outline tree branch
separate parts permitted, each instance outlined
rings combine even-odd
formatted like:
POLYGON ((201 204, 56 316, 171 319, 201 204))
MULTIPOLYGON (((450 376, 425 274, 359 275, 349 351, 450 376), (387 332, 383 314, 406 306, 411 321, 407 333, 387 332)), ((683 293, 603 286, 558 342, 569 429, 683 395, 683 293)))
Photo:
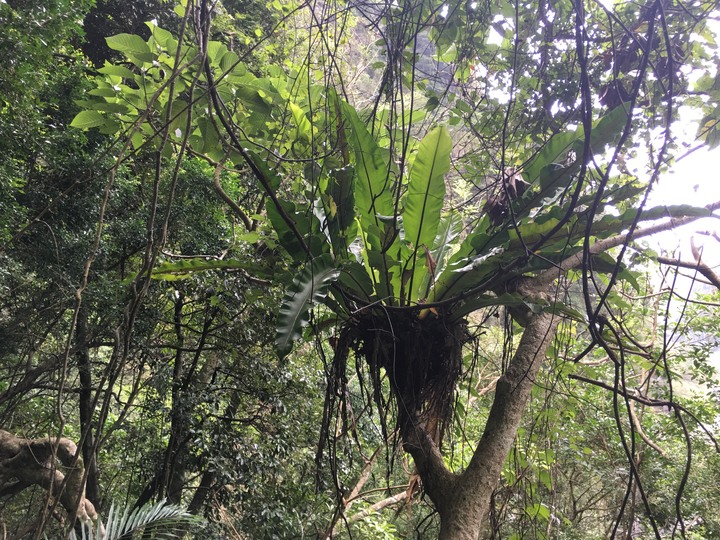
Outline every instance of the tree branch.
POLYGON ((359 512, 350 517, 347 521, 350 523, 361 520, 372 514, 401 501, 408 497, 407 491, 402 491, 375 503, 366 509, 359 512))
POLYGON ((676 409, 683 412, 692 418, 701 428, 712 442, 717 452, 720 452, 720 445, 714 436, 710 431, 697 417, 684 407, 673 401, 652 399, 626 392, 619 388, 616 388, 606 383, 578 375, 570 374, 568 378, 588 383, 618 394, 624 398, 638 402, 647 405, 655 407, 666 407, 669 409, 676 409))
POLYGON ((662 264, 694 270, 699 272, 708 279, 713 286, 720 290, 720 278, 711 268, 701 261, 692 262, 679 260, 664 256, 658 256, 657 261, 662 264))
POLYGON ((663 256, 658 256, 657 260, 662 264, 694 270, 703 275, 716 289, 720 290, 720 277, 707 264, 702 261, 702 254, 691 237, 691 251, 696 262, 681 261, 681 260, 663 256))
POLYGON ((248 216, 232 198, 227 195, 222 186, 220 179, 220 174, 223 168, 222 163, 217 163, 214 172, 214 186, 217 193, 230 207, 236 215, 240 218, 248 232, 253 231, 253 224, 248 216))
POLYGON ((412 422, 408 421, 402 437, 404 450, 412 455, 416 468, 423 482, 424 490, 441 513, 450 501, 449 495, 452 491, 457 477, 446 467, 440 450, 422 423, 415 417, 412 422))
POLYGON ((630 417, 632 421, 636 431, 646 444, 652 448, 662 456, 666 458, 666 453, 655 443, 650 439, 644 431, 640 419, 639 419, 635 410, 634 403, 630 402, 628 409, 630 413, 630 417))
POLYGON ((77 447, 73 441, 63 438, 24 439, 0 429, 0 493, 7 496, 17 493, 24 487, 39 485, 55 497, 70 515, 84 522, 96 521, 98 516, 94 506, 86 497, 83 484, 84 468, 82 458, 77 455, 77 447), (62 466, 70 468, 67 474, 59 471, 55 459, 62 466))
MULTIPOLYGON (((675 218, 642 228, 636 230, 632 235, 628 234, 622 234, 599 241, 590 246, 589 250, 590 254, 597 254, 627 243, 632 240, 652 235, 653 234, 674 229, 708 216, 685 216, 683 217, 675 218)), ((562 274, 576 267, 582 263, 585 253, 581 251, 567 258, 556 266, 541 273, 532 280, 533 286, 539 288, 549 285, 562 274)), ((706 209, 713 211, 720 209, 720 201, 715 202, 705 206, 706 209)))

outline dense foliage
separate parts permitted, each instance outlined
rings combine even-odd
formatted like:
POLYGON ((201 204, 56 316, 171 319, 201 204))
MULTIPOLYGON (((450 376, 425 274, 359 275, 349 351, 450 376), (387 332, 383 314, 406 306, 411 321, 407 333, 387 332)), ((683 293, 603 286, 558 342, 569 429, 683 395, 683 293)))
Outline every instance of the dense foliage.
POLYGON ((163 499, 204 518, 171 522, 163 533, 208 538, 666 538, 716 538, 720 533, 717 378, 713 356, 720 335, 717 314, 720 280, 695 242, 683 253, 654 253, 641 239, 715 214, 720 204, 649 206, 648 195, 673 160, 695 144, 717 145, 718 99, 717 6, 710 2, 470 2, 333 3, 164 1, 0 2, 0 149, 0 419, 2 524, 14 539, 98 531, 118 518, 109 509, 126 508, 148 518, 163 499), (686 138, 685 117, 696 120, 696 138, 686 138))

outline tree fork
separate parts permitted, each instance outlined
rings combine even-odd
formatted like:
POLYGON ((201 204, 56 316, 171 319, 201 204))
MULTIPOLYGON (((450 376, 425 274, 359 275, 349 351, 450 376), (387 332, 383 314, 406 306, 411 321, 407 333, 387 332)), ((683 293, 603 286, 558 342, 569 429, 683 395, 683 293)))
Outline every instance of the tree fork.
POLYGON ((503 465, 509 453, 528 402, 535 379, 561 319, 550 313, 530 314, 518 347, 506 372, 498 381, 493 402, 483 435, 466 470, 459 474, 454 474, 445 466, 439 449, 428 433, 418 421, 403 432, 404 449, 412 455, 423 481, 424 489, 437 508, 441 519, 440 540, 476 540, 480 534, 489 506, 491 495, 498 483, 503 465))

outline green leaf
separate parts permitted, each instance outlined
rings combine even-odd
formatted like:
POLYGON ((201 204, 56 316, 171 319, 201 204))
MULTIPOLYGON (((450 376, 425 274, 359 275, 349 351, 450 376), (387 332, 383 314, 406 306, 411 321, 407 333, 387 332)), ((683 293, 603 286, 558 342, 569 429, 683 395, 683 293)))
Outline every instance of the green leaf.
POLYGON ((550 515, 550 510, 545 505, 540 503, 535 503, 537 504, 530 505, 525 508, 525 512, 533 519, 538 518, 542 521, 548 522, 550 515))
POLYGON ((327 223, 334 254, 341 259, 353 258, 351 246, 356 239, 358 229, 355 217, 354 198, 354 167, 349 166, 329 171, 328 176, 328 184, 323 199, 327 207, 327 223))
POLYGON ((421 246, 432 247, 437 232, 445 194, 445 184, 444 175, 450 170, 450 154, 452 146, 450 135, 445 127, 441 126, 429 132, 420 143, 411 169, 408 190, 403 200, 403 219, 406 239, 413 243, 416 250, 421 246))
POLYGON ((451 252, 453 248, 453 241, 459 235, 463 225, 460 214, 456 213, 451 213, 441 219, 437 234, 432 246, 432 254, 436 263, 436 277, 441 272, 444 267, 444 261, 451 252))
POLYGON ((405 234, 405 239, 409 244, 403 259, 409 261, 406 267, 409 274, 402 280, 407 283, 406 289, 401 293, 401 297, 407 297, 408 302, 418 298, 425 298, 428 289, 427 285, 432 264, 426 256, 425 250, 430 250, 436 237, 445 194, 445 182, 444 175, 449 171, 450 163, 451 140, 446 128, 438 127, 429 132, 419 144, 410 170, 408 190, 403 199, 403 223, 405 234))
POLYGON ((88 95, 104 97, 109 97, 113 98, 117 96, 117 92, 114 88, 107 86, 101 86, 87 92, 88 95))
POLYGON ((307 322, 307 314, 312 307, 326 298, 328 289, 336 281, 340 274, 340 270, 336 268, 330 255, 325 254, 312 260, 299 274, 285 293, 278 317, 275 345, 281 360, 289 353, 295 340, 301 337, 301 329, 307 322))
POLYGON ((526 306, 527 304, 523 297, 516 293, 505 293, 499 296, 481 294, 460 304, 453 312, 453 318, 460 318, 479 309, 495 306, 516 307, 526 306))
MULTIPOLYGON (((531 210, 539 206, 545 197, 556 195, 558 190, 567 188, 585 158, 583 154, 584 144, 584 131, 581 126, 576 131, 557 134, 549 140, 543 148, 524 168, 524 174, 530 183, 540 188, 528 192, 517 204, 516 218, 523 217, 529 214, 531 210), (557 163, 566 161, 568 152, 574 149, 576 154, 574 161, 568 164, 557 163)), ((621 105, 609 112, 594 123, 590 138, 590 145, 592 153, 599 153, 607 145, 615 141, 620 134, 627 120, 627 110, 625 106, 621 105)))
POLYGON ((172 55, 175 54, 177 47, 177 41, 169 31, 159 27, 152 22, 146 22, 146 24, 152 33, 152 40, 162 48, 166 49, 168 53, 172 55))
POLYGON ((207 54, 209 59, 213 64, 218 65, 220 61, 227 51, 227 47, 219 41, 209 41, 207 47, 207 54))
MULTIPOLYGON (((511 258, 514 258, 514 254, 506 254, 504 247, 497 246, 484 251, 479 255, 455 261, 447 267, 438 280, 428 301, 432 302, 447 298, 480 284, 490 276, 500 270, 501 266, 511 258)), ((507 278, 512 277, 508 274, 507 278)))
MULTIPOLYGON (((290 218, 314 257, 330 251, 330 246, 325 236, 321 231, 321 224, 316 215, 305 211, 301 208, 296 208, 294 204, 288 201, 279 201, 283 212, 290 218)), ((307 252, 293 230, 286 222, 281 212, 271 200, 266 205, 267 216, 277 236, 280 244, 294 260, 303 261, 307 256, 307 252)))
POLYGON ((427 297, 434 281, 441 275, 446 266, 446 262, 455 246, 453 241, 459 234, 462 229, 462 220, 458 213, 451 213, 441 219, 436 237, 433 243, 430 253, 435 264, 434 276, 429 271, 426 275, 420 287, 420 297, 427 297))
POLYGON ((172 281, 189 277, 194 273, 212 270, 226 270, 241 269, 253 272, 255 275, 264 273, 260 267, 254 264, 244 261, 236 259, 218 260, 209 260, 202 258, 192 258, 183 260, 176 262, 166 262, 159 265, 152 270, 151 277, 155 279, 167 281, 172 281))
POLYGON ((374 290, 372 282, 366 270, 362 265, 355 261, 345 261, 342 265, 342 272, 338 280, 342 286, 351 291, 356 295, 367 301, 371 301, 374 297, 374 290))
POLYGON ((297 130, 297 138, 302 139, 309 143, 312 138, 312 126, 306 115, 304 110, 296 104, 290 101, 289 105, 297 130))
POLYGON ((654 207, 643 211, 641 215, 641 221, 661 219, 664 218, 695 217, 709 217, 713 216, 712 211, 705 207, 699 207, 685 204, 679 205, 671 205, 654 207))
POLYGON ((87 129, 101 126, 105 124, 105 117, 97 111, 91 110, 86 110, 77 114, 70 124, 70 127, 81 129, 87 129))
POLYGON ((223 56, 220 61, 220 68, 223 73, 227 73, 234 69, 238 64, 239 58, 237 54, 231 51, 227 51, 223 56))
POLYGON ((388 216, 394 214, 393 201, 389 186, 389 166, 385 151, 381 149, 358 116, 356 111, 346 103, 342 103, 343 115, 352 129, 349 142, 353 149, 357 179, 355 185, 355 200, 364 229, 368 223, 380 226, 378 215, 388 216))
POLYGON ((354 168, 356 176, 354 184, 354 197, 366 250, 364 255, 373 271, 372 279, 376 284, 377 295, 392 303, 398 294, 400 281, 399 273, 390 269, 400 262, 387 256, 388 250, 398 242, 398 229, 394 219, 394 203, 390 188, 390 168, 388 152, 380 147, 351 106, 343 102, 341 106, 345 123, 340 125, 339 130, 344 132, 354 157, 354 168), (381 216, 390 216, 389 221, 382 222, 381 216))
POLYGON ((563 315, 580 322, 585 322, 585 318, 582 313, 560 302, 551 302, 536 300, 529 300, 518 293, 504 293, 499 296, 480 294, 461 303, 453 310, 452 315, 453 319, 458 319, 479 309, 494 306, 517 307, 528 307, 535 313, 545 311, 563 315))
POLYGON ((617 141, 627 121, 628 115, 628 104, 622 104, 607 113, 597 121, 593 126, 590 139, 591 149, 593 153, 599 153, 604 147, 617 141))
POLYGON ((123 33, 113 36, 107 37, 106 40, 108 47, 114 50, 120 51, 133 61, 150 62, 155 58, 144 39, 138 35, 123 33))
POLYGON ((330 217, 337 220, 340 231, 347 229, 354 220, 355 216, 354 211, 355 202, 354 195, 354 179, 355 181, 354 169, 351 165, 343 168, 329 171, 329 178, 326 192, 331 199, 335 207, 330 217))
POLYGON ((614 272, 618 261, 607 252, 601 252, 603 253, 593 254, 590 260, 592 270, 596 272, 603 273, 610 273, 614 272))
POLYGON ((130 108, 127 104, 119 102, 99 102, 94 104, 93 104, 92 108, 98 111, 125 114, 130 112, 130 108))

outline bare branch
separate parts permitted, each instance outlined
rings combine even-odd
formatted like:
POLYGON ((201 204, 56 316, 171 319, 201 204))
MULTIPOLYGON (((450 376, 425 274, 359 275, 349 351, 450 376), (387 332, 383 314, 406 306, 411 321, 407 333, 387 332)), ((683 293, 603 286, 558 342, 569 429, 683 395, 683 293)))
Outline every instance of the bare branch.
POLYGON ((702 261, 702 254, 691 237, 691 251, 696 262, 690 262, 663 256, 658 256, 657 260, 662 264, 694 270, 701 274, 716 288, 720 291, 720 277, 707 264, 702 261))

